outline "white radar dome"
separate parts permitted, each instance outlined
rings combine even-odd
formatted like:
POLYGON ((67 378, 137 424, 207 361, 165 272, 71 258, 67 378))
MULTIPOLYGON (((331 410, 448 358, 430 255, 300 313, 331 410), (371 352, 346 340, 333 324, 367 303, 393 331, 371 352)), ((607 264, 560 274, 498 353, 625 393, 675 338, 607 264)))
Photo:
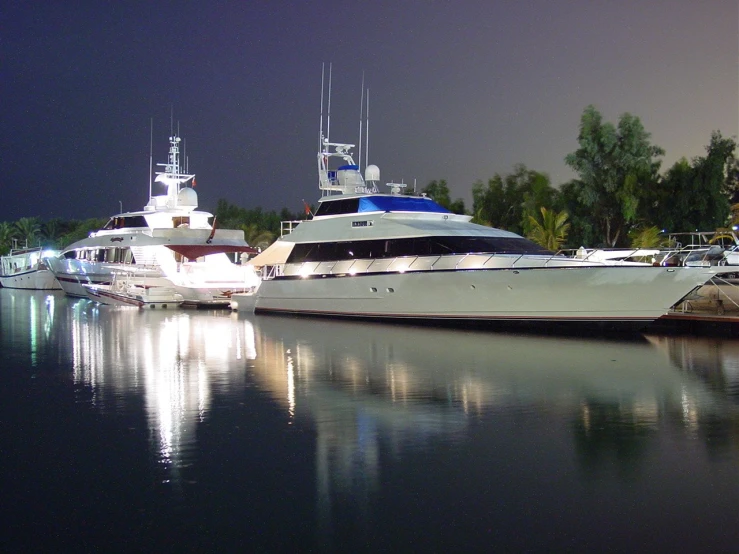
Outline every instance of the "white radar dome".
POLYGON ((378 166, 373 164, 367 166, 365 170, 365 181, 371 182, 380 180, 380 171, 378 166))
POLYGON ((182 207, 197 207, 198 203, 197 197, 197 193, 192 188, 186 187, 180 190, 178 194, 178 205, 182 207))

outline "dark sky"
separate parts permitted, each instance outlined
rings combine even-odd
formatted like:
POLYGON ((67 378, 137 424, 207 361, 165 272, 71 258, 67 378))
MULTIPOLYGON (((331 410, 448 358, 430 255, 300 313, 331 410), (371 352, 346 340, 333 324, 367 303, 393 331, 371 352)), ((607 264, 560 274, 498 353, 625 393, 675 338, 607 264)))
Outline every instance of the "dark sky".
POLYGON ((517 162, 549 174, 555 186, 573 177, 562 158, 575 149, 580 117, 587 104, 594 104, 610 122, 626 111, 638 116, 656 144, 666 149, 663 171, 681 157, 701 156, 713 130, 735 137, 739 123, 739 14, 736 0, 677 1, 657 0, 539 0, 367 1, 99 2, 51 1, 6 3, 0 12, 0 164, 0 222, 30 216, 71 218, 106 217, 119 210, 140 210, 148 199, 150 120, 154 121, 154 163, 166 161, 171 112, 185 142, 190 171, 196 173, 200 207, 212 211, 220 197, 246 208, 302 210, 302 198, 314 203, 318 196, 316 162, 322 62, 333 63, 331 140, 357 143, 362 72, 370 92, 370 162, 380 166, 382 182, 403 181, 423 187, 432 179, 447 179, 454 197, 462 197, 470 208, 473 181, 511 172, 517 162))

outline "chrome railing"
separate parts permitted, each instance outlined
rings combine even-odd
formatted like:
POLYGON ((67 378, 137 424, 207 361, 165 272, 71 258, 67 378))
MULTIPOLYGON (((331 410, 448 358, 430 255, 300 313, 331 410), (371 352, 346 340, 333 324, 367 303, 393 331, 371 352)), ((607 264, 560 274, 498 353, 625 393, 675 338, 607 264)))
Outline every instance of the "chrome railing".
POLYGON ((327 275, 336 276, 392 272, 399 273, 419 271, 437 271, 489 269, 511 269, 561 267, 582 267, 595 266, 604 264, 571 258, 562 255, 504 254, 497 253, 475 254, 460 254, 424 256, 402 256, 390 258, 355 259, 321 262, 308 262, 281 264, 262 268, 262 280, 268 280, 280 276, 298 276, 327 275))

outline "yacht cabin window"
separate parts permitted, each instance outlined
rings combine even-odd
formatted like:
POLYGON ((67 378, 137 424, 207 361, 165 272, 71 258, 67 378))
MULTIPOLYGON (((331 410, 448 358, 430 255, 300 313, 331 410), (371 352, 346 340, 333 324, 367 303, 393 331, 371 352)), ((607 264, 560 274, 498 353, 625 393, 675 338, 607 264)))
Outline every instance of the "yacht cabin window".
POLYGON ((316 212, 316 216, 330 215, 349 214, 358 213, 359 207, 359 198, 351 198, 347 199, 335 200, 321 202, 316 212))
POLYGON ((295 245, 287 259, 287 263, 318 262, 335 261, 351 259, 374 259, 410 256, 430 256, 472 254, 532 254, 552 256, 554 253, 525 238, 508 237, 452 236, 432 236, 392 239, 312 243, 299 243, 295 245))
POLYGON ((118 216, 110 219, 103 228, 105 230, 110 230, 126 228, 134 228, 149 227, 144 216, 118 216))

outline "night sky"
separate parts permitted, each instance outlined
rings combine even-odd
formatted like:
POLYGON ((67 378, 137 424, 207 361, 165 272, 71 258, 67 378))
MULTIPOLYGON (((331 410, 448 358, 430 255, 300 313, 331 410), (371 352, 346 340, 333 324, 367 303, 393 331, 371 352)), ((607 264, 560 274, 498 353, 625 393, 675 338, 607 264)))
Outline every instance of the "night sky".
POLYGON ((555 186, 574 177, 562 159, 577 148, 578 123, 585 106, 593 103, 610 122, 626 111, 639 117, 655 143, 666 150, 662 171, 680 158, 703 155, 713 129, 735 138, 739 121, 739 12, 736 0, 677 1, 623 0, 509 0, 287 2, 278 0, 218 2, 68 2, 53 0, 46 2, 6 2, 0 12, 0 163, 0 222, 25 217, 76 219, 110 216, 120 210, 140 210, 148 199, 150 122, 153 118, 154 163, 166 161, 171 113, 183 136, 190 171, 196 174, 200 208, 212 211, 220 198, 246 208, 303 210, 302 198, 314 203, 319 196, 316 167, 322 62, 333 63, 331 141, 358 142, 362 73, 370 90, 369 161, 380 166, 382 182, 401 181, 423 187, 432 179, 447 179, 454 198, 462 197, 470 208, 473 181, 511 172, 517 162, 549 174, 555 186))

